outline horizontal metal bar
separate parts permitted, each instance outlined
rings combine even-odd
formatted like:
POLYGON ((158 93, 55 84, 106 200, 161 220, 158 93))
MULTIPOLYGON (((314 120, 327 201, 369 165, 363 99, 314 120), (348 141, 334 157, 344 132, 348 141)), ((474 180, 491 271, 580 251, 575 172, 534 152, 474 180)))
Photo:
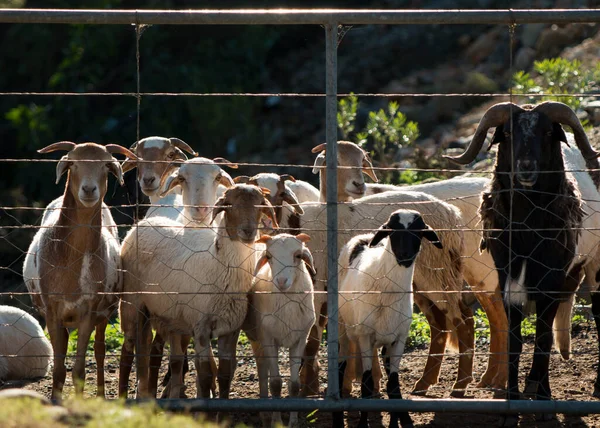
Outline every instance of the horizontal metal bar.
MULTIPOLYGON (((240 411, 247 412, 270 411, 305 411, 309 412, 317 409, 323 411, 353 411, 360 410, 377 412, 388 411, 434 412, 453 412, 507 414, 555 413, 570 414, 587 414, 600 413, 600 402, 524 400, 517 400, 511 401, 505 400, 439 399, 394 400, 384 399, 342 399, 338 400, 324 399, 232 399, 228 400, 218 399, 162 399, 156 401, 157 406, 165 410, 174 411, 240 411)), ((136 405, 147 400, 126 400, 127 405, 136 405)))
POLYGON ((513 24, 540 23, 585 23, 600 22, 600 9, 566 9, 544 10, 535 9, 473 10, 358 10, 336 9, 249 9, 227 10, 77 10, 55 9, 2 9, 0 13, 0 23, 90 24, 146 24, 189 25, 193 24, 214 25, 245 24, 275 25, 374 24, 513 24))

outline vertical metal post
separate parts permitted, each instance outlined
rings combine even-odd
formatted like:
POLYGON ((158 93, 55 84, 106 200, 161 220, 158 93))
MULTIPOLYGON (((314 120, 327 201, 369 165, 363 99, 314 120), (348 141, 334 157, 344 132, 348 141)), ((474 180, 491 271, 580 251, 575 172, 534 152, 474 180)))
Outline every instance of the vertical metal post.
POLYGON ((337 258, 338 252, 337 238, 338 230, 337 201, 337 57, 337 22, 331 22, 325 25, 326 35, 326 170, 327 184, 326 188, 327 194, 327 244, 328 264, 327 297, 328 319, 327 329, 328 357, 328 377, 327 398, 340 399, 338 372, 338 262, 337 258))

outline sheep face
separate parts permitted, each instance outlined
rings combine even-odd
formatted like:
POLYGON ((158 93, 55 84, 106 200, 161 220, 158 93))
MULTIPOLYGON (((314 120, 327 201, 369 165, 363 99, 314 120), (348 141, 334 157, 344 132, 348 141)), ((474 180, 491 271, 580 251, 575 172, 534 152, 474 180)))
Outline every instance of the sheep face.
POLYGON ((295 283, 296 277, 301 270, 301 264, 304 263, 309 271, 314 272, 314 264, 312 256, 305 244, 311 238, 305 234, 300 234, 296 236, 285 234, 281 234, 272 238, 269 236, 264 236, 257 242, 266 243, 266 250, 264 255, 258 260, 255 272, 255 277, 265 264, 269 264, 271 272, 271 278, 274 285, 281 291, 286 291, 295 283))
MULTIPOLYGON (((281 222, 283 215, 283 206, 284 202, 293 206, 296 213, 301 216, 304 212, 297 197, 294 192, 285 185, 285 181, 290 181, 295 182, 295 178, 287 174, 280 175, 272 173, 260 173, 252 177, 244 176, 239 176, 234 178, 234 183, 246 183, 269 189, 270 193, 267 197, 269 201, 274 208, 276 213, 277 222, 281 222)), ((265 224, 265 229, 272 231, 272 224, 265 224)))
POLYGON ((228 188, 234 185, 234 183, 230 175, 223 170, 212 160, 205 158, 199 157, 188 160, 178 168, 177 172, 168 176, 163 176, 160 187, 163 189, 163 196, 178 186, 181 187, 182 199, 186 213, 194 222, 209 222, 213 203, 217 198, 218 185, 222 185, 228 188))
POLYGON ((438 248, 443 248, 438 236, 423 220, 422 216, 417 211, 409 210, 398 210, 391 214, 387 222, 382 225, 369 244, 369 247, 373 247, 379 244, 384 238, 389 237, 389 244, 398 264, 404 267, 410 267, 414 262, 421 248, 421 240, 424 238, 429 240, 438 248))
POLYGON ((220 212, 224 212, 225 220, 225 228, 230 239, 234 241, 240 241, 247 244, 252 244, 255 242, 262 216, 267 216, 277 228, 278 226, 272 206, 266 197, 269 193, 268 189, 262 189, 256 186, 243 184, 237 184, 227 190, 220 199, 216 202, 212 218, 213 220, 220 212))
MULTIPOLYGON (((57 184, 62 175, 68 171, 68 187, 66 191, 70 193, 78 205, 87 208, 93 207, 101 203, 107 189, 107 177, 109 172, 115 175, 121 184, 123 183, 121 166, 106 148, 110 146, 126 150, 120 146, 110 145, 105 147, 94 143, 85 143, 76 145, 72 143, 72 149, 58 162, 56 170, 57 184)), ((39 152, 45 153, 53 150, 51 145, 39 152)))
POLYGON ((138 170, 137 180, 143 193, 150 197, 157 196, 161 189, 160 184, 162 176, 170 174, 176 167, 172 162, 181 162, 188 159, 182 150, 194 155, 196 154, 191 147, 181 140, 175 138, 153 137, 147 137, 136 142, 131 148, 143 162, 136 162, 130 159, 126 160, 123 165, 123 171, 126 172, 137 166, 138 170))
POLYGON ((513 114, 512 119, 512 135, 510 120, 497 127, 491 144, 499 143, 498 164, 507 167, 511 167, 515 174, 516 184, 526 188, 531 188, 536 184, 540 171, 550 171, 555 169, 556 159, 561 158, 560 142, 567 142, 565 133, 559 123, 554 122, 545 114, 540 112, 524 110, 513 114))
MULTIPOLYGON (((363 173, 367 174, 374 182, 378 182, 370 159, 367 153, 357 145, 348 141, 338 141, 337 161, 339 166, 345 168, 338 168, 337 172, 338 186, 338 201, 347 201, 365 196, 366 188, 363 173)), ((313 169, 313 173, 320 173, 321 177, 321 191, 322 195, 326 184, 326 172, 317 167, 324 167, 326 159, 325 144, 322 144, 312 149, 313 153, 320 152, 315 161, 313 169)))

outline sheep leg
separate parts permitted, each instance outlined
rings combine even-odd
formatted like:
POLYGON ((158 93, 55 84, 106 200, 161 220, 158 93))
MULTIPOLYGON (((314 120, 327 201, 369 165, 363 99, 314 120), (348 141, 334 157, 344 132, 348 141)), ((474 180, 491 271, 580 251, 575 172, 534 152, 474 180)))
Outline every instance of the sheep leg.
MULTIPOLYGON (((522 342, 521 325, 523 318, 523 314, 521 305, 516 305, 508 304, 506 310, 508 317, 510 327, 508 357, 509 364, 507 398, 510 400, 516 400, 520 399, 518 380, 518 374, 520 357, 522 350, 522 342)), ((500 426, 516 426, 518 422, 518 415, 505 414, 501 417, 500 426)))
POLYGON ((104 366, 106 350, 105 337, 106 329, 109 321, 106 319, 96 326, 96 330, 94 346, 94 350, 97 369, 97 397, 105 398, 105 385, 104 366))
POLYGON ((54 354, 53 380, 52 393, 52 398, 56 400, 61 400, 63 388, 66 378, 66 372, 65 359, 67 351, 69 334, 67 329, 49 313, 47 316, 47 326, 54 354))
MULTIPOLYGON (((149 360, 149 369, 148 382, 149 392, 152 397, 156 397, 158 386, 158 377, 160 366, 161 366, 164 349, 165 340, 158 331, 152 341, 149 360)), ((169 370, 165 377, 165 388, 161 397, 162 398, 167 398, 169 392, 170 366, 169 370)))
POLYGON ((461 319, 454 319, 454 326, 458 338, 459 358, 459 365, 457 379, 453 386, 451 396, 456 397, 463 397, 469 384, 472 380, 473 361, 474 351, 474 323, 472 310, 461 301, 459 303, 461 314, 461 319))
MULTIPOLYGON (((303 355, 306 344, 305 340, 301 340, 290 349, 290 380, 288 388, 289 392, 289 397, 298 397, 300 390, 300 386, 299 373, 302 355, 303 355)), ((290 412, 289 427, 294 427, 298 425, 298 412, 290 412)))
MULTIPOLYGON (((591 294, 592 312, 597 330, 598 338, 599 356, 600 354, 600 293, 595 292, 591 294)), ((593 396, 600 399, 600 362, 597 368, 597 375, 596 380, 594 384, 594 391, 593 396)))
POLYGON ((414 297, 415 302, 419 307, 425 316, 429 324, 431 335, 430 346, 426 364, 422 377, 418 380, 413 389, 412 393, 416 395, 425 395, 428 388, 438 382, 442 359, 445 352, 446 344, 448 337, 448 332, 446 329, 446 316, 427 299, 421 295, 415 292, 414 297))
MULTIPOLYGON (((352 381, 359 378, 359 373, 363 372, 362 368, 361 357, 356 344, 350 340, 348 348, 348 354, 349 356, 342 388, 342 397, 350 397, 352 390, 352 381)), ((374 384, 373 394, 376 396, 380 394, 380 382, 383 376, 377 353, 377 349, 373 349, 372 364, 372 373, 374 384)))
POLYGON ((317 321, 310 330, 305 349, 304 354, 301 371, 301 375, 302 389, 301 396, 319 395, 319 364, 317 356, 322 337, 323 331, 327 323, 327 304, 323 302, 317 321))
POLYGON ((134 358, 134 351, 137 327, 136 328, 137 316, 137 310, 129 303, 121 300, 120 307, 121 327, 124 337, 121 353, 119 367, 119 398, 127 398, 128 394, 130 376, 134 358))
MULTIPOLYGON (((360 336, 358 339, 363 367, 363 373, 361 383, 361 398, 366 399, 373 398, 374 381, 372 375, 372 354, 373 344, 369 337, 365 336, 360 336)), ((360 415, 359 428, 368 428, 368 412, 361 410, 360 415)))
POLYGON ((169 393, 169 398, 180 398, 183 388, 182 376, 184 359, 182 346, 181 335, 177 334, 169 334, 169 342, 171 353, 169 358, 169 362, 171 370, 171 377, 169 383, 170 388, 169 393))
MULTIPOLYGON (((388 399, 402 399, 402 397, 399 382, 399 371, 401 358, 403 354, 406 341, 408 337, 409 327, 408 325, 406 329, 401 329, 399 336, 396 341, 392 343, 390 347, 386 349, 385 357, 389 362, 389 373, 387 385, 388 399)), ((391 412, 389 428, 398 428, 398 421, 403 428, 408 428, 413 426, 412 420, 408 412, 391 412)))
MULTIPOLYGON (((265 359, 269 369, 269 387, 271 395, 273 399, 281 399, 282 379, 279 371, 278 360, 278 348, 272 340, 263 341, 265 359)), ((276 426, 282 425, 281 412, 272 412, 271 426, 275 427, 276 426)))
MULTIPOLYGON (((263 346, 258 341, 250 340, 251 346, 254 354, 257 367, 259 386, 259 398, 268 398, 268 388, 269 368, 268 363, 265 359, 265 354, 263 346)), ((271 423, 271 413, 267 412, 261 412, 260 416, 264 427, 270 427, 271 423)))
POLYGON ((477 298, 488 318, 490 329, 490 354, 487 369, 476 388, 491 388, 505 390, 508 374, 507 350, 508 340, 508 321, 500 292, 497 288, 492 295, 484 292, 480 293, 475 293, 477 298))
POLYGON ((94 324, 90 318, 84 318, 78 328, 77 350, 76 353, 74 366, 72 370, 73 382, 76 395, 83 395, 83 393, 85 382, 85 357, 91 334, 95 327, 94 324))
MULTIPOLYGON (((549 370, 550 354, 553 340, 552 333, 553 322, 560 302, 552 296, 547 295, 537 299, 536 304, 537 309, 536 330, 536 336, 534 356, 531 370, 526 382, 525 394, 534 394, 536 399, 541 400, 551 400, 551 390, 549 380, 549 370)), ((554 418, 554 414, 538 414, 537 417, 541 420, 549 420, 554 418)))
POLYGON ((218 376, 219 392, 219 398, 229 398, 230 388, 234 375, 237 362, 236 357, 236 348, 239 336, 240 330, 234 332, 229 334, 219 336, 218 340, 219 358, 218 376))
POLYGON ((197 391, 197 398, 210 398, 211 390, 211 386, 213 379, 209 358, 209 354, 211 351, 210 347, 211 347, 210 341, 207 337, 202 340, 197 337, 195 337, 194 343, 196 356, 194 360, 197 373, 196 381, 197 391))
POLYGON ((136 326, 136 363, 137 391, 137 397, 142 398, 149 397, 149 387, 148 383, 150 346, 152 338, 152 331, 150 323, 144 313, 138 311, 136 326))

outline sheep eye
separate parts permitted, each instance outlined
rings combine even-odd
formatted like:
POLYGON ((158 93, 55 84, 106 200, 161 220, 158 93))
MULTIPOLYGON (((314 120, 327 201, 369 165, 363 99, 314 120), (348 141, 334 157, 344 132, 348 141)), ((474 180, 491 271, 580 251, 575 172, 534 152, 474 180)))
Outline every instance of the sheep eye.
POLYGON ((282 197, 284 197, 286 195, 285 192, 281 192, 279 196, 282 197))
POLYGON ((218 174, 215 179, 215 181, 220 181, 222 177, 222 175, 220 174, 218 174))
POLYGON ((552 131, 548 131, 547 133, 546 131, 546 136, 548 137, 552 137, 552 131))
POLYGON ((272 256, 269 254, 267 254, 266 257, 267 260, 271 260, 272 256))
POLYGON ((175 156, 175 152, 171 152, 166 156, 170 159, 173 159, 175 156))
POLYGON ((182 183, 186 181, 184 177, 180 175, 178 176, 178 180, 182 183))
POLYGON ((506 131, 505 130, 504 135, 506 139, 510 139, 511 135, 512 134, 508 131, 506 131))
POLYGON ((298 254, 294 257, 297 259, 301 259, 301 255, 299 254, 298 254))

